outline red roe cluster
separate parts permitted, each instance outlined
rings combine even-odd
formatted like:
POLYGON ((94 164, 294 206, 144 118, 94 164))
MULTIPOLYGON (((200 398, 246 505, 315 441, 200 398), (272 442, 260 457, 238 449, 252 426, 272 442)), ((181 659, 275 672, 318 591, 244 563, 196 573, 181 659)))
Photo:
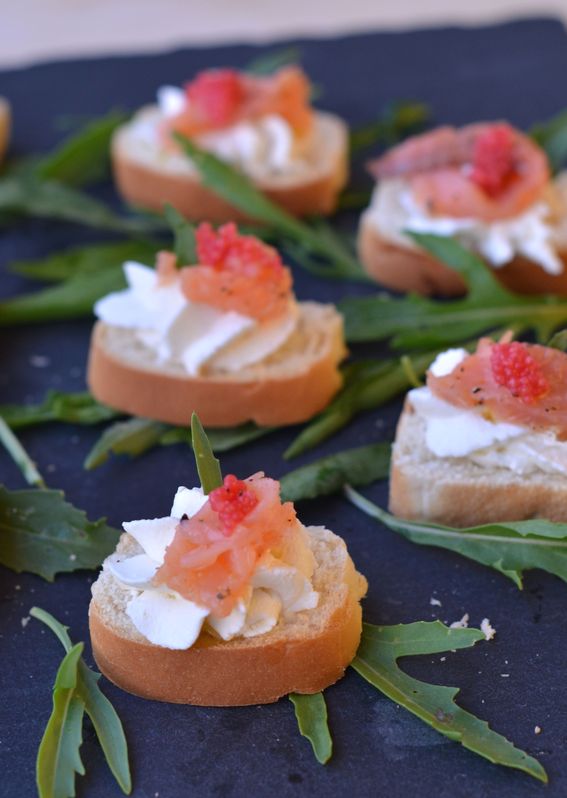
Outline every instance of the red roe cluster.
POLYGON ((223 485, 213 490, 209 495, 210 506, 218 515, 223 525, 223 531, 226 536, 231 535, 237 525, 243 521, 246 517, 258 504, 258 499, 249 487, 243 480, 239 480, 235 475, 229 474, 224 478, 223 485))
POLYGON ((515 138, 513 130, 506 124, 496 124, 488 127, 479 134, 474 144, 473 153, 471 179, 487 194, 492 197, 497 196, 505 187, 509 179, 514 173, 514 146, 515 138))
POLYGON ((526 345, 519 342, 510 342, 494 344, 491 349, 490 362, 493 376, 497 384, 506 388, 513 395, 526 404, 533 404, 546 395, 551 389, 540 365, 530 354, 526 345))
POLYGON ((276 250, 252 236, 240 235, 235 223, 227 223, 215 231, 209 223, 202 223, 196 230, 197 255, 200 265, 182 270, 182 290, 191 301, 210 305, 224 311, 234 311, 259 320, 274 318, 284 313, 288 309, 292 283, 291 274, 283 264, 276 250))
POLYGON ((194 80, 185 86, 185 92, 195 115, 203 124, 212 128, 219 128, 232 124, 236 118, 245 95, 245 91, 241 78, 236 71, 228 69, 202 71, 194 80))

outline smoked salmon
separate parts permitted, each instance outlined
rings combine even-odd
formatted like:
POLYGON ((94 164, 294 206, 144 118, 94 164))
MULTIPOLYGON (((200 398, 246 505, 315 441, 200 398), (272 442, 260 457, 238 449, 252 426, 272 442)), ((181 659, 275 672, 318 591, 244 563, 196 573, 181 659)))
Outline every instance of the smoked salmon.
POLYGON ((173 541, 166 551, 164 562, 155 577, 155 584, 165 584, 185 598, 210 609, 217 616, 224 617, 230 613, 244 594, 260 558, 267 552, 283 545, 297 522, 295 510, 291 502, 282 503, 279 494, 280 484, 259 472, 244 480, 239 480, 233 475, 226 476, 222 486, 212 491, 206 504, 192 517, 179 523, 173 541))
POLYGON ((511 341, 507 336, 497 344, 489 339, 481 339, 475 353, 470 355, 457 365, 450 374, 440 377, 427 373, 427 384, 433 394, 455 406, 475 410, 490 421, 514 424, 538 431, 553 431, 560 440, 567 439, 567 354, 559 350, 541 345, 511 341))
POLYGON ((378 179, 397 177, 404 177, 408 182, 415 200, 431 215, 477 219, 490 222, 517 216, 541 198, 551 178, 549 163, 543 150, 529 137, 504 122, 472 124, 459 129, 447 126, 411 138, 369 164, 369 171, 378 179))

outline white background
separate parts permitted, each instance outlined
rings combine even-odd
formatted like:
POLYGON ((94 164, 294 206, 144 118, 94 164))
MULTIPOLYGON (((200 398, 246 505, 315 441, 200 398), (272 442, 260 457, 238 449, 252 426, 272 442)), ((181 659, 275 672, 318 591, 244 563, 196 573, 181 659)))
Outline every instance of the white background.
POLYGON ((418 27, 450 23, 475 24, 522 16, 555 14, 567 21, 567 0, 427 0, 0 0, 0 68, 64 57, 133 51, 163 50, 182 45, 228 41, 267 41, 288 36, 305 35, 321 36, 375 29, 418 27))

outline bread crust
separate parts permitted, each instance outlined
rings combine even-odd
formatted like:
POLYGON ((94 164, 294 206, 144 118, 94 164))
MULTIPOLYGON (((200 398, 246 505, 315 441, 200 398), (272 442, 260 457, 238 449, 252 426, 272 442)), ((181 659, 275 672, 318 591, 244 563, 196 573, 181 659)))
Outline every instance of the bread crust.
POLYGON ((366 579, 357 572, 351 559, 345 551, 342 579, 333 595, 334 608, 321 629, 291 635, 269 633, 252 638, 221 641, 203 633, 193 647, 185 650, 170 650, 139 639, 133 640, 104 620, 95 595, 89 607, 89 623, 94 657, 102 673, 119 687, 142 697, 162 701, 208 706, 235 706, 270 703, 291 692, 308 694, 322 690, 342 677, 358 648, 362 626, 362 611, 359 603, 367 588, 366 579))
MULTIPOLYGON (((396 291, 417 293, 423 296, 456 297, 466 293, 466 285, 459 274, 423 251, 389 241, 381 236, 369 220, 363 218, 360 225, 357 244, 360 260, 368 274, 375 280, 386 287, 396 291)), ((559 256, 566 267, 560 275, 552 275, 546 272, 537 264, 522 256, 516 256, 509 264, 491 270, 494 275, 506 288, 521 294, 555 294, 567 296, 567 251, 558 251, 559 256)))
POLYGON ((487 469, 473 465, 465 476, 449 468, 443 474, 434 465, 444 461, 432 454, 420 462, 404 455, 405 448, 416 450, 424 445, 412 422, 413 407, 407 399, 398 423, 393 451, 389 492, 389 509, 391 513, 402 518, 427 521, 460 528, 506 520, 512 521, 542 518, 558 522, 567 522, 567 478, 547 478, 544 474, 539 480, 520 476, 504 469, 487 469))
POLYGON ((4 98, 0 96, 0 162, 2 161, 7 149, 9 141, 11 128, 11 110, 8 101, 4 98))
POLYGON ((143 367, 119 358, 109 350, 108 339, 112 329, 100 321, 94 327, 89 356, 87 382, 95 398, 104 403, 130 414, 158 420, 175 425, 188 425, 192 412, 197 412, 203 424, 210 427, 231 427, 251 420, 261 426, 276 426, 297 423, 307 420, 325 407, 343 383, 338 365, 346 353, 344 342, 341 317, 336 312, 329 327, 320 352, 300 369, 289 373, 265 371, 265 375, 253 379, 230 376, 192 376, 143 367))
MULTIPOLYGON (((128 203, 162 213, 164 203, 169 202, 186 218, 195 221, 205 220, 215 223, 230 221, 242 222, 254 220, 203 185, 197 175, 172 173, 160 169, 158 164, 144 163, 130 156, 119 129, 114 136, 111 151, 114 177, 117 189, 121 195, 128 203)), ((253 182, 268 198, 295 216, 320 215, 330 215, 336 208, 339 193, 348 180, 348 133, 346 125, 340 118, 326 114, 325 116, 332 119, 344 143, 338 148, 324 170, 300 179, 283 182, 267 179, 253 182)))

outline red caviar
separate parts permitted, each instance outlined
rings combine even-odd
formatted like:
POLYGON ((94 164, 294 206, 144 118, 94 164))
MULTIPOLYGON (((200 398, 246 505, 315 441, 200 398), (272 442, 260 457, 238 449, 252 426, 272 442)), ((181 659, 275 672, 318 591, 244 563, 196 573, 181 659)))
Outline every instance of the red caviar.
POLYGON ((508 125, 502 124, 490 125, 479 134, 474 144, 471 178, 485 193, 492 197, 497 196, 505 187, 509 179, 514 173, 514 132, 508 125))
POLYGON ((516 341, 517 342, 500 343, 494 344, 491 349, 490 360, 493 376, 497 384, 507 388, 513 396, 520 398, 526 404, 532 404, 545 396, 549 391, 549 384, 543 373, 541 366, 530 354, 526 345, 516 341))
POLYGON ((215 231, 209 223, 202 223, 196 230, 197 254, 200 265, 181 270, 182 291, 191 301, 211 305, 223 311, 234 311, 260 320, 274 318, 284 313, 288 306, 291 295, 292 280, 290 271, 283 264, 279 255, 275 249, 252 236, 240 235, 235 223, 227 223, 215 231))
POLYGON ((245 95, 245 90, 242 79, 237 71, 228 69, 219 69, 217 70, 207 70, 198 74, 196 78, 185 86, 186 95, 191 105, 191 110, 197 120, 205 126, 212 128, 219 128, 232 124, 235 120, 245 95))
POLYGON ((238 479, 234 474, 229 474, 224 478, 223 485, 213 490, 209 495, 210 507, 217 513, 224 527, 224 534, 228 536, 232 533, 237 525, 242 522, 245 518, 258 504, 258 499, 245 482, 238 479))

